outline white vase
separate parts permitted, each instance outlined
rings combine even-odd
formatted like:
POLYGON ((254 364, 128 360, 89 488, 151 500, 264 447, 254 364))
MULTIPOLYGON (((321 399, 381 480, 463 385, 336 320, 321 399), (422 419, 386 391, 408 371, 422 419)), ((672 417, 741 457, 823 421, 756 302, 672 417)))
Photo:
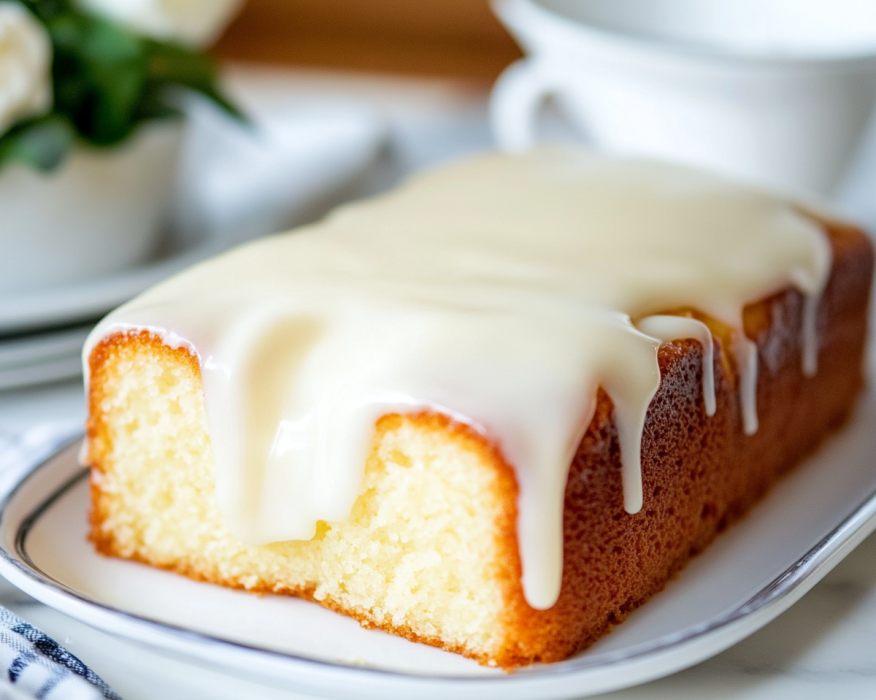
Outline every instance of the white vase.
POLYGON ((8 165, 0 170, 0 298, 63 285, 119 271, 143 261, 154 251, 163 226, 174 184, 183 128, 179 121, 144 124, 132 138, 119 147, 106 149, 77 148, 54 173, 42 173, 21 164, 8 165))

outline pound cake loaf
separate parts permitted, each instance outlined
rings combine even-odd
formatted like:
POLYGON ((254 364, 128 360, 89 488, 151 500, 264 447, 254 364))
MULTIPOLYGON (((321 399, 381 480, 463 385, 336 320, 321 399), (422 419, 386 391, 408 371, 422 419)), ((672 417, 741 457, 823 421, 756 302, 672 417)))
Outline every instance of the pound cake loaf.
POLYGON ((778 197, 681 168, 646 162, 609 160, 570 148, 547 148, 522 156, 484 156, 415 178, 390 195, 343 208, 320 224, 245 246, 179 275, 112 313, 93 333, 85 349, 89 409, 86 456, 91 469, 91 539, 98 551, 234 588, 304 597, 377 628, 505 668, 564 659, 587 647, 650 597, 846 419, 860 390, 873 252, 867 237, 851 225, 807 212, 778 197))

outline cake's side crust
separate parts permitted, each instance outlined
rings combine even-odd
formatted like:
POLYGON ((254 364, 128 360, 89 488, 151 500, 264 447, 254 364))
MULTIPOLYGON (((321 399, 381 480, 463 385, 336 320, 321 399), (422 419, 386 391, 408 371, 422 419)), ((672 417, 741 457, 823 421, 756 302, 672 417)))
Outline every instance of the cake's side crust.
POLYGON ((745 334, 758 344, 759 372, 757 401, 760 424, 755 436, 744 435, 732 359, 726 351, 732 334, 715 321, 709 323, 719 348, 716 363, 717 413, 707 419, 701 397, 702 351, 693 340, 665 344, 660 348, 661 386, 651 404, 643 438, 643 481, 645 498, 642 510, 633 516, 624 512, 617 433, 611 419, 611 401, 602 394, 597 412, 571 466, 565 500, 565 547, 563 588, 557 605, 545 612, 519 609, 521 658, 534 651, 540 661, 561 660, 591 644, 659 590, 726 527, 744 515, 784 473, 796 465, 844 422, 864 384, 863 370, 869 293, 873 270, 873 249, 866 235, 851 227, 831 223, 828 228, 834 255, 833 269, 819 309, 818 324, 821 341, 818 373, 809 379, 801 373, 802 295, 790 290, 745 308, 745 334), (532 629, 551 630, 547 643, 533 641, 532 629))
MULTIPOLYGON (((375 627, 508 668, 537 661, 558 661, 589 645, 657 591, 724 528, 744 514, 782 474, 797 463, 844 421, 861 387, 867 304, 873 261, 872 247, 860 231, 830 224, 835 265, 818 314, 822 348, 816 377, 802 377, 800 351, 801 295, 789 290, 745 309, 746 334, 758 343, 760 370, 758 386, 759 432, 753 436, 743 435, 732 360, 722 349, 730 341, 729 330, 710 322, 717 339, 716 379, 719 411, 706 419, 701 397, 702 353, 696 341, 666 343, 659 351, 662 384, 650 408, 643 441, 644 508, 635 516, 624 512, 618 446, 610 399, 600 391, 596 414, 571 466, 565 500, 565 544, 563 586, 558 604, 546 611, 531 610, 523 597, 516 537, 516 481, 497 449, 471 430, 436 415, 386 416, 378 422, 375 446, 366 471, 377 475, 393 464, 392 452, 404 448, 404 433, 455 446, 457 456, 471 455, 479 468, 496 476, 474 495, 489 502, 483 580, 498 601, 488 630, 451 640, 438 629, 425 633, 423 624, 400 624, 381 610, 354 605, 313 585, 286 585, 268 576, 245 575, 208 557, 170 556, 154 543, 132 547, 127 524, 118 522, 119 503, 130 495, 115 487, 114 476, 127 457, 115 447, 113 409, 119 376, 135 362, 152 362, 183 380, 164 389, 180 393, 180 411, 203 411, 198 361, 184 349, 170 349, 149 333, 113 335, 96 347, 91 357, 89 448, 92 471, 92 540, 102 553, 139 560, 202 580, 264 592, 282 592, 309 598, 375 627)), ((167 445, 167 456, 185 468, 188 453, 211 452, 205 426, 179 443, 167 445)), ((264 548, 282 557, 296 554, 291 543, 264 548)), ((201 489, 200 500, 212 501, 210 489, 201 489)), ((171 487, 165 497, 178 498, 171 487)))

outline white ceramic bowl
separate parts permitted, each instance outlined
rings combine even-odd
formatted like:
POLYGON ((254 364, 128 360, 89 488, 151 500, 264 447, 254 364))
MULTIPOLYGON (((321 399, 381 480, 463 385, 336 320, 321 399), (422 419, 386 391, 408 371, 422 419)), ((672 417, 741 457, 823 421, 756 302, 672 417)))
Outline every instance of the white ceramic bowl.
POLYGON ((132 139, 120 147, 106 150, 80 148, 73 153, 56 172, 45 174, 15 163, 0 170, 0 298, 79 281, 118 271, 144 260, 154 249, 164 221, 173 187, 183 128, 178 122, 149 124, 141 128, 132 139))
POLYGON ((783 189, 828 193, 838 185, 867 127, 876 98, 876 2, 867 0, 560 0, 494 0, 494 10, 529 55, 506 70, 495 87, 492 104, 493 127, 499 147, 509 150, 525 149, 534 141, 537 109, 545 96, 554 95, 566 115, 589 134, 597 146, 610 151, 681 161, 783 189))

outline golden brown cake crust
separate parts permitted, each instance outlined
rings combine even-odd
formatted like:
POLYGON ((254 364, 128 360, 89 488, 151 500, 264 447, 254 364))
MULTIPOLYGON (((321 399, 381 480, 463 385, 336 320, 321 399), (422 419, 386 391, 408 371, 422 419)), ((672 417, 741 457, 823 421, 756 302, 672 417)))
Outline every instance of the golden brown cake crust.
MULTIPOLYGON (((821 346, 818 375, 806 379, 801 372, 800 332, 803 300, 799 293, 788 290, 745 308, 745 333, 758 344, 760 374, 757 399, 760 427, 754 436, 744 436, 732 362, 723 349, 731 339, 729 330, 710 320, 719 360, 716 364, 717 414, 706 418, 701 395, 702 351, 697 341, 666 343, 658 351, 662 383, 649 409, 643 440, 644 507, 635 515, 624 512, 618 442, 609 397, 600 391, 595 415, 570 468, 565 498, 563 585, 557 605, 543 612, 528 607, 522 592, 516 531, 517 489, 513 471, 502 459, 500 449, 473 431, 442 416, 425 413, 408 416, 387 415, 377 423, 377 439, 399 421, 410 421, 464 443, 497 471, 506 509, 499 515, 504 565, 501 575, 506 604, 501 624, 506 640, 500 652, 487 656, 386 621, 378 622, 325 598, 317 603, 357 618, 361 623, 505 667, 562 660, 592 644, 656 592, 731 523, 743 516, 777 480, 844 422, 863 383, 863 359, 868 299, 873 267, 873 250, 866 236, 852 227, 826 223, 834 253, 833 269, 819 310, 818 323, 821 346)), ((185 365, 199 378, 198 360, 185 349, 167 348, 156 336, 146 332, 111 335, 91 352, 88 435, 92 470, 91 538, 99 552, 156 563, 143 556, 120 551, 104 524, 103 460, 112 448, 101 405, 110 398, 104 372, 130 344, 148 345, 154 353, 185 365)), ((165 567, 192 578, 230 585, 179 562, 165 567)), ((281 591, 314 600, 312 590, 289 590, 281 591)))

